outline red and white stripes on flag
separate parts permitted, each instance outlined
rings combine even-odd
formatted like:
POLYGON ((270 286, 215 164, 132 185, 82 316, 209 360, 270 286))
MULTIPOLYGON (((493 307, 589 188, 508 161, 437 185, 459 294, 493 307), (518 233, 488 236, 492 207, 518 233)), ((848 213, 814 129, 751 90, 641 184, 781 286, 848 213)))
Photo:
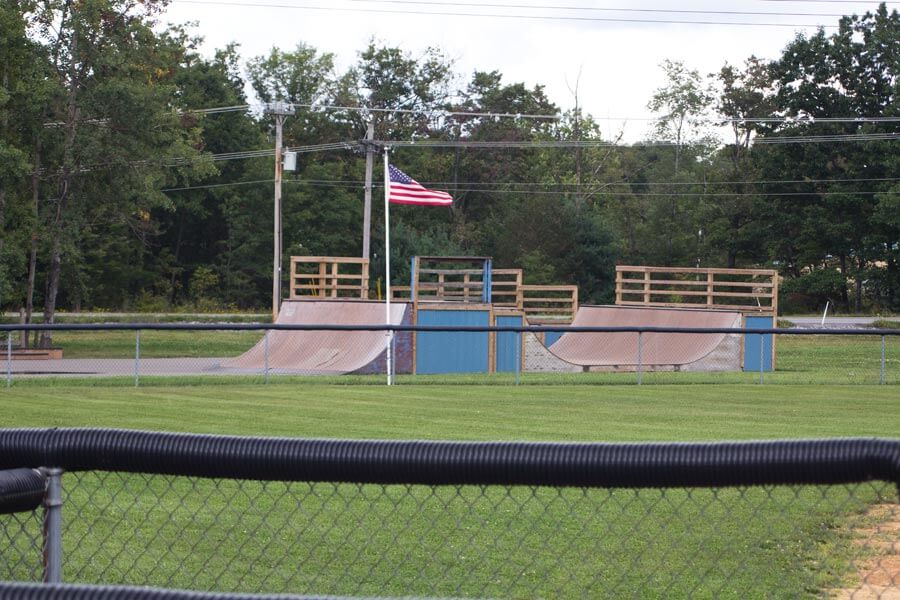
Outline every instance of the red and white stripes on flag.
POLYGON ((389 202, 399 204, 434 206, 452 206, 453 199, 449 193, 427 189, 392 165, 389 165, 389 202))

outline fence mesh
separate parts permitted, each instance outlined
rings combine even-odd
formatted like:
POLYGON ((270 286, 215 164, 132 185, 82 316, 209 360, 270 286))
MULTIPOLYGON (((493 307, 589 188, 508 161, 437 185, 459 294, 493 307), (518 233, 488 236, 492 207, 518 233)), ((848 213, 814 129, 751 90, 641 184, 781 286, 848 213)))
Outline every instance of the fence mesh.
MULTIPOLYGON (((683 383, 872 385, 900 383, 900 332, 859 331, 851 335, 823 331, 767 335, 761 345, 757 334, 669 330, 664 332, 612 331, 597 328, 588 334, 535 331, 465 331, 449 329, 439 332, 396 331, 393 337, 391 361, 396 383, 565 384, 679 384, 683 383)), ((218 381, 267 382, 312 377, 321 382, 332 376, 344 383, 383 384, 387 371, 386 332, 358 329, 330 330, 191 330, 189 324, 178 330, 121 330, 55 331, 53 336, 63 355, 36 357, 3 348, 2 367, 7 385, 52 379, 103 378, 139 385, 168 384, 174 379, 210 383, 218 381)), ((9 338, 18 341, 19 333, 12 331, 9 338)))
POLYGON ((42 522, 42 515, 39 509, 25 512, 9 514, 0 514, 0 580, 21 581, 40 581, 42 577, 42 549, 43 545, 42 522))
MULTIPOLYGON (((269 482, 89 471, 64 475, 63 573, 65 582, 140 585, 213 591, 325 594, 356 596, 491 597, 746 597, 894 597, 900 590, 900 515, 896 486, 882 483, 823 486, 776 486, 720 488, 613 489, 451 485, 447 486, 269 482)), ((36 513, 0 517, 5 544, 0 579, 39 580, 40 520, 36 513)))

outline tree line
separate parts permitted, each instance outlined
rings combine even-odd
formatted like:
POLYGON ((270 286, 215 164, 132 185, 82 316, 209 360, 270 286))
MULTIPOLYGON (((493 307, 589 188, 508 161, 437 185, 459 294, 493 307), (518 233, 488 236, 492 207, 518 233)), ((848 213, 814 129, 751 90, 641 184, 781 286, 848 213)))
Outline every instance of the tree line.
MULTIPOLYGON (((675 60, 663 62, 666 83, 647 102, 658 119, 647 141, 627 145, 581 109, 576 88, 569 108, 550 102, 543 87, 505 81, 500 71, 456 72, 452 61, 436 47, 417 55, 371 41, 348 70, 337 70, 333 55, 303 43, 244 60, 234 44, 205 57, 186 28, 160 25, 164 0, 9 0, 0 11, 0 308, 52 322, 58 309, 263 308, 271 291, 273 156, 273 120, 263 112, 242 106, 279 101, 294 102, 297 111, 285 124, 285 145, 299 149, 297 171, 285 175, 283 202, 284 255, 360 255, 365 155, 360 144, 371 120, 377 140, 418 142, 393 148, 391 161, 422 183, 451 192, 456 200, 451 209, 393 208, 391 261, 400 284, 410 255, 491 255, 498 266, 523 268, 529 283, 577 283, 586 302, 610 301, 615 264, 730 267, 771 266, 782 272, 785 307, 811 311, 828 300, 847 310, 900 309, 900 103, 900 15, 882 5, 873 13, 842 18, 836 32, 794 37, 776 60, 748 59, 707 76, 675 60), (725 144, 716 132, 731 131, 725 144)), ((372 270, 383 273, 381 202, 373 202, 372 270)))

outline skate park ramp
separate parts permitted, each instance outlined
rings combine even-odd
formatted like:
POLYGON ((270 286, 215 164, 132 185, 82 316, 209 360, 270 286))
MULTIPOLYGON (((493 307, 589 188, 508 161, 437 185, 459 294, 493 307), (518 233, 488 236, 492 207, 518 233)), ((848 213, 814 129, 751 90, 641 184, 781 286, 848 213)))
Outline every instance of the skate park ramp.
MULTIPOLYGON (((352 373, 374 373, 385 372, 386 354, 386 332, 380 331, 275 330, 268 333, 268 361, 266 357, 266 341, 262 340, 245 354, 221 363, 221 368, 245 371, 260 371, 268 367, 270 372, 296 374, 329 375, 352 373)), ((324 301, 284 301, 275 324, 326 325, 379 325, 385 323, 385 306, 384 302, 346 300, 324 301)), ((407 336, 401 332, 395 336, 396 370, 401 373, 409 369, 404 364, 411 361, 407 336)), ((411 312, 405 302, 391 305, 391 324, 408 324, 411 312)))
MULTIPOLYGON (((643 368, 661 370, 683 370, 712 371, 741 370, 741 342, 739 334, 662 333, 648 332, 641 335, 640 363, 643 368)), ((547 349, 543 357, 536 356, 530 365, 526 355, 526 369, 542 371, 617 370, 635 370, 639 362, 637 333, 592 332, 588 333, 571 332, 564 334, 547 349)), ((613 306, 581 306, 571 325, 575 327, 661 327, 684 328, 741 328, 741 313, 723 311, 613 306)))

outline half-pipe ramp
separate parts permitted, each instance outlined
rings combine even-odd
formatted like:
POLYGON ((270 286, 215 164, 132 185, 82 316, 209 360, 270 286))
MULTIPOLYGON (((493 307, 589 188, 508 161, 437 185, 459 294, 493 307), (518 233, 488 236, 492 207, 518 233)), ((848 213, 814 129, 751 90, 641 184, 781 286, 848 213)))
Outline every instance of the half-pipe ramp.
MULTIPOLYGON (((386 369, 386 349, 387 333, 383 331, 323 330, 273 330, 268 333, 268 340, 262 340, 245 354, 221 363, 221 368, 245 371, 260 371, 267 366, 270 371, 280 373, 323 375, 353 373, 383 373, 386 369)), ((379 325, 385 322, 385 306, 383 302, 346 300, 324 301, 284 301, 276 324, 320 325, 379 325)), ((410 365, 409 334, 402 332, 395 335, 395 371, 409 373, 410 365)), ((408 324, 410 320, 408 306, 405 302, 391 305, 391 324, 408 324)))

